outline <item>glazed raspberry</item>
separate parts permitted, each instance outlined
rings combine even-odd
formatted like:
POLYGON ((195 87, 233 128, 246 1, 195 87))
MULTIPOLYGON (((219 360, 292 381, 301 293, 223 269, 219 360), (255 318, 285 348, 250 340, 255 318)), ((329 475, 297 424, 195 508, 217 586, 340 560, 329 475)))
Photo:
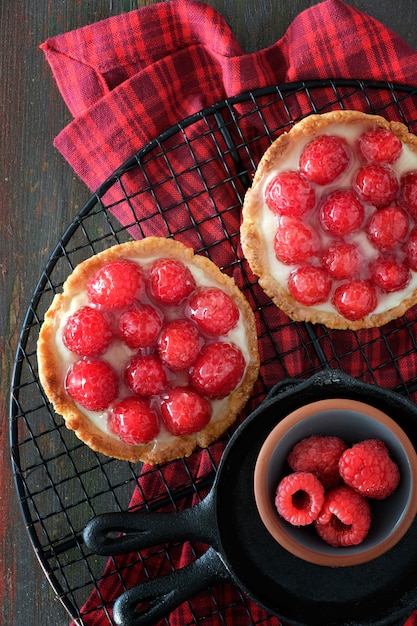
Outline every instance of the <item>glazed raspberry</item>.
POLYGON ((137 263, 126 259, 117 259, 106 263, 92 275, 88 282, 86 287, 90 302, 110 309, 117 309, 132 305, 143 285, 143 278, 141 269, 137 263))
POLYGON ((365 165, 358 171, 353 182, 353 186, 356 190, 360 198, 364 201, 371 204, 377 208, 382 208, 391 204, 397 196, 399 189, 399 183, 393 171, 386 166, 382 165, 365 165))
POLYGON ((128 444, 135 445, 147 444, 157 436, 159 431, 159 421, 157 416, 144 399, 138 397, 128 396, 113 406, 112 410, 109 412, 108 421, 109 429, 115 434, 124 442, 128 444))
POLYGON ((402 144, 400 139, 391 131, 387 129, 380 128, 367 131, 362 134, 357 143, 357 151, 362 160, 368 163, 379 164, 392 164, 398 159, 402 151, 402 144))
POLYGON ((311 472, 318 478, 325 489, 335 486, 340 482, 339 465, 339 460, 343 452, 347 449, 347 445, 341 438, 334 436, 325 436, 313 435, 305 438, 295 445, 288 456, 287 460, 292 470, 296 472, 311 472))
POLYGON ((298 218, 282 217, 279 221, 279 226, 274 239, 274 249, 278 260, 285 264, 300 264, 309 260, 316 251, 318 244, 314 232, 298 218))
POLYGON ((409 220, 406 212, 401 208, 394 206, 390 206, 375 211, 371 216, 366 227, 366 233, 369 240, 373 245, 379 249, 389 249, 393 247, 397 244, 404 241, 407 235, 409 227, 409 220))
POLYGON ((65 325, 63 333, 63 342, 71 352, 84 356, 96 356, 102 354, 108 347, 112 339, 112 331, 110 323, 102 312, 96 309, 86 306, 80 309, 70 316, 65 325))
POLYGON ((242 379, 245 369, 245 360, 241 352, 238 347, 231 343, 221 342, 210 343, 205 345, 195 363, 191 371, 190 378, 191 385, 200 393, 210 398, 221 398, 225 397, 231 393, 242 379))
POLYGON ((322 135, 312 140, 304 149, 300 157, 299 166, 301 171, 309 181, 321 185, 329 184, 335 180, 345 170, 349 163, 350 159, 350 150, 345 140, 339 137, 326 135, 322 135))
POLYGON ((170 321, 166 324, 162 331, 158 341, 158 353, 162 362, 173 371, 179 371, 189 369, 195 361, 200 351, 202 343, 201 337, 196 327, 189 321, 185 319, 178 319, 170 321))
POLYGON ((265 194, 266 205, 275 213, 285 216, 300 217, 311 211, 315 207, 316 199, 314 190, 311 186, 298 172, 290 171, 278 174, 268 185, 265 194))
POLYGON ((226 334, 235 327, 238 322, 240 313, 238 308, 230 296, 222 290, 214 287, 202 287, 195 292, 191 297, 188 304, 188 315, 197 325, 202 332, 212 336, 218 337, 226 334))
POLYGON ((126 366, 125 375, 125 381, 131 391, 141 396, 148 397, 159 394, 163 390, 167 383, 166 375, 161 362, 157 356, 145 354, 136 354, 126 366))
POLYGON ((151 294, 156 301, 164 305, 179 305, 193 292, 196 287, 196 283, 192 274, 188 267, 176 259, 163 258, 155 261, 152 265, 149 272, 149 282, 151 294))
POLYGON ((332 286, 332 281, 325 269, 319 267, 304 265, 293 270, 290 274, 288 281, 288 289, 291 295, 299 302, 307 306, 314 305, 327 300, 332 286))
POLYGON ((400 184, 400 193, 399 202, 400 206, 404 208, 414 219, 417 219, 417 171, 411 171, 401 177, 400 184))
POLYGON ((118 326, 119 332, 126 345, 132 349, 149 348, 156 346, 157 340, 162 327, 162 315, 152 306, 148 304, 138 304, 138 305, 123 312, 119 317, 118 326))
POLYGON ((210 402, 192 389, 185 387, 171 388, 163 397, 161 404, 161 413, 164 423, 171 434, 178 436, 191 434, 200 431, 207 425, 210 420, 212 411, 210 402))
POLYGON ((330 276, 338 280, 346 279, 357 276, 364 260, 362 254, 357 246, 353 243, 337 242, 330 245, 324 254, 321 261, 324 268, 326 269, 330 276))
POLYGON ((298 526, 304 526, 310 524, 316 520, 322 508, 324 501, 324 487, 313 473, 306 472, 295 472, 283 478, 280 482, 276 491, 275 504, 278 513, 287 521, 293 525, 298 526))
POLYGON ((368 281, 357 279, 340 285, 336 288, 331 301, 339 313, 347 319, 353 321, 358 320, 373 312, 378 303, 375 289, 372 284, 368 281))
POLYGON ((321 512, 315 522, 315 527, 321 538, 329 544, 335 547, 357 545, 361 543, 367 535, 371 524, 371 515, 370 506, 368 500, 346 485, 340 485, 333 488, 326 494, 321 512))
POLYGON ((358 230, 361 226, 364 219, 364 207, 352 191, 345 190, 340 190, 330 193, 324 200, 319 209, 319 220, 321 225, 326 232, 335 237, 343 237, 358 230))
POLYGON ((345 483, 364 496, 375 499, 384 499, 393 493, 399 484, 400 476, 399 468, 389 455, 389 451, 385 444, 379 440, 371 439, 359 442, 346 450, 342 455, 339 462, 339 468, 340 474, 345 483))
POLYGON ((73 400, 85 408, 92 411, 101 411, 106 409, 117 397, 119 388, 119 382, 117 374, 113 368, 105 361, 97 359, 83 359, 74 363, 67 372, 65 383, 65 387, 67 392, 73 400))
POLYGON ((417 227, 414 227, 411 231, 409 235, 408 240, 405 246, 406 259, 410 267, 413 271, 417 271, 417 227))
POLYGON ((404 289, 407 285, 411 278, 411 274, 408 264, 394 257, 382 257, 377 259, 370 264, 370 279, 373 284, 384 292, 394 292, 404 289))

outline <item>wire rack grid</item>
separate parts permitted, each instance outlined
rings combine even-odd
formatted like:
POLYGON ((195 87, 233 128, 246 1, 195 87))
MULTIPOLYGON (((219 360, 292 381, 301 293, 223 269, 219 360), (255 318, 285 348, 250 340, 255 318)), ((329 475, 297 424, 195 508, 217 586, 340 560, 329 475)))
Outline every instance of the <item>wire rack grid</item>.
MULTIPOLYGON (((416 370, 409 365, 416 351, 416 320, 412 313, 379 329, 358 332, 334 331, 322 327, 295 323, 281 314, 260 289, 241 254, 239 242, 239 217, 244 195, 261 156, 271 141, 308 113, 354 108, 404 122, 412 132, 417 132, 417 90, 406 86, 353 80, 334 80, 297 83, 261 89, 220 102, 176 124, 136 154, 96 191, 65 232, 50 257, 35 288, 23 326, 15 360, 10 409, 10 442, 17 492, 31 542, 47 578, 70 616, 81 626, 87 623, 89 610, 82 607, 91 593, 95 593, 104 624, 113 625, 110 603, 101 594, 100 582, 106 562, 89 554, 82 542, 82 529, 91 517, 103 512, 127 510, 142 467, 97 455, 76 439, 51 408, 41 389, 37 374, 36 343, 45 312, 70 272, 78 263, 111 245, 150 235, 174 237, 193 247, 196 253, 207 256, 234 278, 248 299, 256 315, 262 362, 259 377, 246 412, 254 408, 278 379, 310 376, 326 367, 337 368, 364 381, 391 387, 414 400, 417 389, 416 370)), ((202 499, 212 483, 217 465, 216 447, 224 445, 224 439, 207 449, 209 470, 201 476, 194 473, 187 459, 175 462, 180 469, 181 484, 172 487, 165 478, 168 465, 142 469, 142 475, 155 477, 161 486, 152 496, 142 494, 141 506, 148 510, 180 509, 191 496, 202 499)), ((203 616, 189 603, 189 623, 225 624, 238 603, 244 609, 240 624, 259 624, 269 617, 255 619, 245 596, 239 591, 233 605, 223 606, 214 592, 203 616)), ((152 567, 152 558, 162 555, 176 569, 172 557, 164 547, 156 547, 154 553, 138 554, 131 566, 140 562, 145 576, 152 567)), ((123 585, 124 575, 115 560, 110 568, 123 585)))

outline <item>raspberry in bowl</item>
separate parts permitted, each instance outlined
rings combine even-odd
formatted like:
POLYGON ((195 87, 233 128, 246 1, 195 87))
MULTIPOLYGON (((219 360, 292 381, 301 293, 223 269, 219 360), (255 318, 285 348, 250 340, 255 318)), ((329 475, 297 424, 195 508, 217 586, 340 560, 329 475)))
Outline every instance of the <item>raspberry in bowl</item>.
POLYGON ((410 527, 417 512, 417 456, 413 445, 406 434, 392 418, 370 404, 354 400, 331 398, 310 403, 297 409, 282 419, 268 435, 257 458, 254 476, 254 493, 258 512, 267 530, 282 547, 299 558, 318 565, 333 567, 345 567, 368 562, 384 554, 398 543, 410 527))
POLYGON ((236 419, 248 400, 258 374, 259 360, 254 315, 246 299, 231 277, 227 276, 212 262, 178 241, 154 237, 114 246, 80 263, 64 283, 63 292, 55 296, 42 325, 37 348, 40 381, 55 410, 64 417, 66 426, 91 448, 109 456, 134 462, 160 463, 191 454, 197 446, 205 447, 220 436, 236 419))

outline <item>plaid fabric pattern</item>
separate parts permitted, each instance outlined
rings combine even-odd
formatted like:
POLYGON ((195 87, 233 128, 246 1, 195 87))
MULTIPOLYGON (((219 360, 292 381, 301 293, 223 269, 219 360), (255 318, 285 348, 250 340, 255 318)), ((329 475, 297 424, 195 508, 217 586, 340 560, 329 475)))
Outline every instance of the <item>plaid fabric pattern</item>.
MULTIPOLYGON (((417 84, 417 53, 396 35, 372 18, 346 5, 340 0, 328 0, 301 13, 275 45, 252 54, 244 54, 225 20, 211 6, 190 0, 175 0, 143 8, 49 39, 41 46, 51 67, 59 89, 74 119, 56 138, 55 145, 81 179, 93 190, 139 149, 178 121, 226 97, 264 86, 302 80, 350 77, 417 84)), ((178 204, 182 190, 193 189, 202 182, 190 172, 183 176, 190 155, 175 151, 168 166, 178 177, 174 184, 169 182, 146 194, 149 178, 141 180, 138 173, 128 186, 145 188, 140 203, 134 207, 137 219, 145 219, 140 229, 130 226, 132 236, 162 235, 184 229, 183 241, 196 248, 202 245, 213 247, 212 259, 220 266, 232 266, 239 249, 224 240, 224 226, 235 240, 239 232, 240 209, 233 194, 228 195, 222 187, 216 196, 216 184, 228 177, 228 171, 213 158, 222 140, 215 146, 209 139, 194 146, 196 163, 214 163, 206 177, 212 187, 217 209, 228 215, 221 227, 217 220, 210 220, 211 207, 198 195, 185 210, 178 204), (173 207, 163 224, 153 212, 155 192, 161 206, 173 207), (190 213, 199 226, 198 236, 190 223, 190 213)), ((165 552, 152 550, 110 559, 98 587, 82 609, 83 623, 88 626, 105 626, 110 623, 112 601, 125 589, 147 579, 147 573, 155 577, 187 565, 203 552, 204 546, 186 543, 171 547, 168 560, 165 552)), ((206 625, 264 623, 270 626, 279 626, 279 620, 242 596, 232 584, 224 584, 197 595, 169 616, 171 626, 184 626, 201 617, 206 625), (220 620, 218 607, 224 608, 220 620)), ((295 329, 278 309, 270 307, 266 314, 280 330, 274 338, 274 347, 265 340, 260 326, 261 377, 267 388, 283 377, 304 375, 320 364, 310 362, 300 346, 304 329, 295 329), (276 355, 280 348, 286 356, 277 361, 276 355)), ((183 463, 172 463, 155 473, 144 467, 131 501, 132 510, 140 507, 165 493, 165 485, 188 483, 210 474, 219 462, 225 444, 220 443, 193 455, 183 463)), ((391 337, 382 341, 378 329, 362 331, 361 335, 369 349, 369 361, 374 365, 372 382, 393 388, 400 382, 400 369, 404 378, 417 370, 416 345, 396 347, 402 338, 393 328, 391 337), (392 355, 394 351, 408 356, 392 368, 392 355)), ((350 333, 336 332, 329 343, 323 329, 322 348, 330 366, 335 366, 335 345, 345 373, 366 379, 363 356, 350 333)), ((119 202, 112 211, 123 225, 132 225, 132 209, 119 202)), ((293 103, 293 118, 312 111, 301 94, 293 103)), ((251 119, 244 130, 247 137, 257 137, 256 120, 251 119)), ((195 505, 199 498, 195 495, 184 500, 177 506, 184 507, 195 505)), ((407 626, 417 626, 416 613, 407 621, 407 626)), ((259 289, 257 306, 266 300, 259 289)), ((243 279, 236 271, 234 276, 239 286, 243 279)), ((352 97, 351 108, 362 106, 352 97)), ((260 143, 259 158, 267 146, 260 143)), ((417 119, 417 111, 410 111, 410 117, 417 119)))

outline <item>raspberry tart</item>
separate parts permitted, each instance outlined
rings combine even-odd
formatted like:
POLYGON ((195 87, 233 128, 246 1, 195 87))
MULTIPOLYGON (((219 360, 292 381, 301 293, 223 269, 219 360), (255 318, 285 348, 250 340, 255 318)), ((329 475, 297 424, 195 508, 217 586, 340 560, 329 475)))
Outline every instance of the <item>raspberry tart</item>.
POLYGON ((258 374, 259 360, 254 315, 246 299, 234 282, 209 260, 177 241, 154 237, 114 246, 80 263, 64 283, 63 293, 55 295, 41 329, 37 350, 40 380, 56 411, 64 417, 66 426, 91 448, 109 456, 134 462, 159 463, 189 455, 197 446, 206 447, 229 427, 246 404, 258 374))
POLYGON ((417 137, 411 134, 402 123, 388 121, 380 116, 342 110, 321 114, 313 114, 298 122, 289 132, 278 137, 262 157, 244 201, 241 238, 244 255, 267 295, 293 320, 324 324, 331 328, 356 329, 380 326, 404 314, 417 300, 417 137))

